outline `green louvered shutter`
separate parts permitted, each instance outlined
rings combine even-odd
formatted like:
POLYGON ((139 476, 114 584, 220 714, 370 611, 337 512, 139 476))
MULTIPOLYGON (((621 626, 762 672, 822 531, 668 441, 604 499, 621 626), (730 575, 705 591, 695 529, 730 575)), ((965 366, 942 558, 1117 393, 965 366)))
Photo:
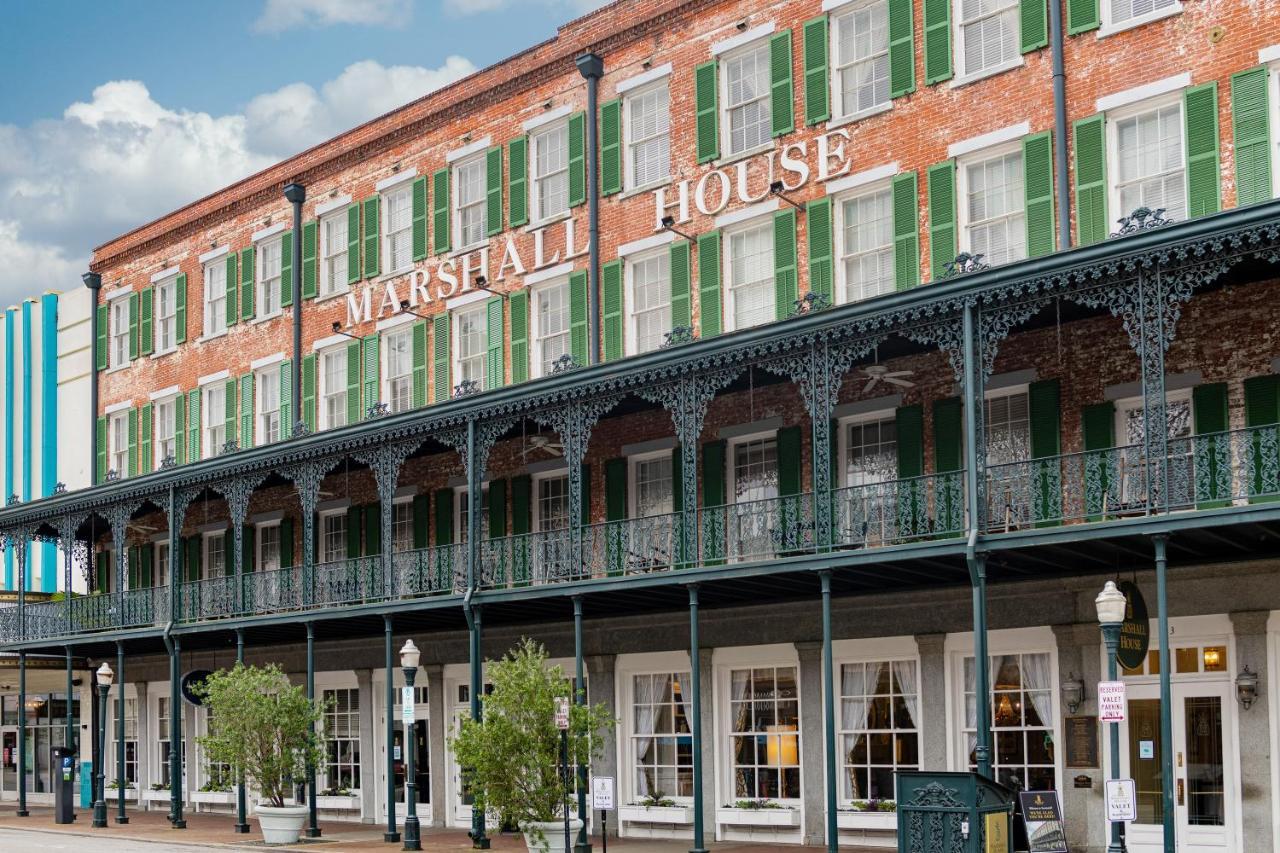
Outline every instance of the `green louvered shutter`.
POLYGON ((955 191, 955 161, 949 160, 930 167, 927 172, 929 203, 929 222, 931 273, 932 280, 937 281, 945 274, 946 266, 954 260, 957 254, 956 206, 955 191))
POLYGON ((450 217, 449 168, 442 168, 433 173, 431 190, 432 226, 432 246, 434 254, 443 254, 450 251, 450 217))
POLYGON ((198 535, 186 538, 186 552, 183 563, 185 582, 194 582, 199 580, 203 573, 203 558, 202 537, 198 535))
POLYGON ((907 172, 895 176, 892 181, 892 197, 894 244, 895 290, 905 290, 916 286, 920 283, 918 217, 918 192, 916 172, 907 172))
POLYGON ((241 318, 246 320, 251 319, 255 316, 255 296, 256 254, 254 245, 241 250, 240 263, 240 296, 241 306, 240 310, 241 318))
POLYGON ((454 516, 454 490, 450 488, 444 488, 436 491, 435 496, 435 546, 439 546, 452 544, 453 540, 454 516))
POLYGON ((187 277, 185 273, 180 273, 177 277, 175 285, 175 342, 179 344, 186 342, 187 310, 187 277))
POLYGON ((279 370, 279 416, 280 424, 279 431, 282 441, 291 438, 295 415, 293 409, 292 392, 293 388, 292 365, 292 359, 281 362, 279 370))
MULTIPOLYGON (((508 144, 508 226, 514 228, 526 224, 528 219, 527 172, 528 168, 527 151, 527 137, 523 136, 511 140, 508 144)), ((439 222, 437 217, 437 228, 439 222)))
POLYGON ((448 313, 441 313, 434 318, 434 347, 433 351, 434 371, 434 398, 437 403, 447 401, 451 398, 450 375, 450 322, 448 313))
MULTIPOLYGON (((720 439, 702 444, 702 475, 700 483, 702 489, 704 518, 714 518, 726 514, 725 510, 714 509, 725 506, 726 500, 726 465, 727 441, 720 439)), ((725 535, 727 524, 710 524, 705 527, 702 544, 703 550, 703 565, 722 564, 726 549, 725 535)))
POLYGON ((1100 0, 1066 0, 1068 33, 1074 35, 1100 27, 1100 0))
POLYGON ((929 85, 948 79, 952 76, 950 12, 951 0, 923 0, 925 84, 929 85))
MULTIPOLYGON (((244 524, 242 528, 242 551, 240 567, 241 573, 253 572, 258 570, 255 545, 256 529, 253 524, 244 524)), ((250 594, 251 586, 245 593, 250 594)))
POLYGON ((293 519, 286 517, 280 521, 280 564, 282 568, 289 568, 294 567, 294 538, 293 519))
POLYGON ((368 278, 376 277, 380 271, 379 235, 380 207, 380 196, 376 194, 362 201, 363 210, 362 215, 363 222, 362 243, 363 264, 362 269, 363 277, 368 278))
POLYGON ((624 350, 623 339, 623 261, 615 260, 602 265, 602 309, 603 361, 611 361, 622 358, 624 350))
POLYGON ((425 494, 413 496, 412 505, 413 549, 418 550, 429 547, 429 496, 425 494))
POLYGON ((281 236, 280 240, 281 264, 280 287, 280 304, 282 308, 292 306, 293 296, 292 280, 293 276, 293 266, 292 249, 294 236, 292 231, 286 231, 281 236))
POLYGON ((1053 148, 1051 131, 1025 136, 1022 145, 1024 175, 1026 244, 1029 257, 1038 257, 1052 253, 1056 249, 1053 182, 1053 148))
POLYGON ((415 322, 412 331, 412 405, 416 408, 421 408, 427 404, 427 390, 428 386, 427 369, 427 355, 428 321, 424 319, 415 322))
POLYGON ((1107 189, 1105 179, 1105 118, 1101 113, 1091 117, 1077 121, 1073 125, 1075 157, 1075 195, 1077 226, 1077 240, 1080 245, 1088 245, 1105 240, 1108 234, 1107 189))
POLYGON ((691 326, 691 274, 690 245, 688 241, 682 240, 671 244, 669 252, 670 298, 671 322, 673 328, 677 326, 687 328, 691 326))
POLYGON ((569 117, 567 134, 569 154, 568 164, 569 174, 568 202, 571 208, 586 202, 585 139, 585 112, 576 112, 569 117))
POLYGON ((1199 217, 1217 212, 1220 208, 1219 133, 1217 99, 1217 82, 1212 82, 1187 89, 1184 94, 1184 109, 1187 155, 1187 187, 1188 217, 1199 217))
POLYGON ((488 236, 494 236, 503 232, 503 153, 501 145, 489 148, 486 154, 486 223, 488 236))
POLYGON ((924 458, 923 441, 923 411, 920 404, 899 407, 895 412, 895 423, 897 438, 897 475, 899 479, 904 480, 920 477, 923 473, 924 458))
POLYGON ((698 164, 716 159, 719 155, 717 62, 713 60, 696 66, 695 71, 696 154, 698 164))
POLYGON ((363 507, 362 513, 364 526, 362 556, 374 556, 381 553, 381 506, 379 502, 374 502, 363 507))
POLYGON ((789 29, 774 35, 770 38, 771 121, 772 134, 775 138, 791 132, 795 129, 794 116, 793 65, 792 58, 791 33, 789 29))
MULTIPOLYGON (((302 235, 302 264, 301 289, 303 298, 315 298, 318 294, 318 221, 313 220, 304 224, 302 235)), ((337 286, 341 282, 333 282, 332 286, 337 286)), ((348 243, 348 252, 350 252, 350 243, 348 243)))
POLYGON ((626 566, 626 546, 624 528, 619 522, 623 522, 627 517, 627 477, 628 461, 625 457, 606 460, 604 468, 605 502, 605 521, 609 523, 605 529, 606 561, 606 574, 617 575, 624 573, 626 566))
POLYGON ((676 445, 672 450, 671 460, 672 480, 672 513, 679 513, 683 512, 683 490, 682 453, 680 445, 676 445))
POLYGON ((247 448, 255 446, 254 431, 255 378, 253 373, 249 372, 240 378, 240 447, 247 448))
POLYGON ((518 586, 528 585, 531 574, 531 549, 528 535, 532 527, 532 478, 526 474, 513 477, 510 482, 511 502, 511 534, 514 538, 512 545, 512 581, 518 586))
POLYGON ((489 528, 485 533, 489 539, 501 539, 507 535, 507 481, 503 479, 493 479, 488 484, 486 499, 487 503, 489 528))
MULTIPOLYGON (((225 427, 226 441, 230 442, 234 441, 238 442, 239 410, 237 403, 238 380, 232 378, 225 383, 225 427)), ((216 452, 221 452, 221 448, 217 448, 216 452)), ((240 445, 244 448, 249 445, 240 445)))
POLYGON ((962 406, 958 397, 934 401, 932 408, 934 437, 935 474, 941 475, 937 478, 933 525, 933 532, 953 532, 963 529, 963 498, 960 483, 963 464, 962 417, 962 406))
POLYGON ((713 231, 697 236, 698 266, 699 313, 701 337, 705 339, 720 334, 722 326, 721 291, 721 256, 720 252, 721 236, 719 231, 713 231))
POLYGON ((363 413, 361 398, 361 391, 363 374, 361 352, 362 346, 361 341, 351 341, 346 347, 346 368, 347 374, 346 397, 346 424, 352 424, 361 421, 363 413))
POLYGON ((1228 429, 1228 391, 1226 382, 1198 385, 1193 390, 1194 433, 1202 437, 1192 443, 1195 475, 1189 485, 1194 487, 1197 508, 1203 509, 1226 505, 1221 499, 1231 496, 1230 436, 1224 434, 1228 429))
POLYGON ((784 496, 801 494, 802 489, 802 430, 800 426, 788 426, 778 430, 776 436, 778 480, 778 493, 784 496))
POLYGON ((153 443, 154 427, 154 404, 146 403, 139 411, 140 448, 139 457, 139 473, 148 473, 153 469, 154 453, 153 443))
POLYGON ((427 179, 424 175, 414 180, 412 186, 412 246, 413 258, 415 262, 423 260, 428 256, 427 227, 427 179))
POLYGON ((381 400, 380 371, 380 336, 377 332, 363 338, 362 342, 363 370, 363 392, 366 407, 376 402, 389 402, 381 400))
POLYGON ((834 302, 833 269, 833 239, 831 209, 831 199, 825 197, 806 203, 806 219, 808 230, 808 239, 809 283, 810 291, 826 298, 828 305, 834 302))
POLYGON ((363 507, 353 506, 348 508, 346 515, 346 543, 345 556, 349 559, 354 559, 361 556, 361 539, 363 507))
POLYGON ((487 334, 486 347, 486 389, 501 388, 505 383, 504 348, 505 342, 504 319, 504 297, 496 296, 486 300, 486 330, 487 334))
POLYGON ((154 300, 154 287, 146 287, 140 293, 140 353, 145 356, 151 354, 154 350, 153 306, 154 300))
POLYGON ((830 119, 828 63, 828 19, 825 14, 806 21, 802 26, 804 74, 805 121, 809 126, 830 119))
POLYGON ((789 207, 774 213, 775 309, 775 319, 785 319, 793 313, 798 294, 796 239, 796 222, 795 209, 789 207))
POLYGON ((314 432, 317 427, 317 373, 316 354, 312 353, 303 357, 301 374, 303 386, 301 396, 303 410, 302 417, 308 430, 314 432))
POLYGON ((187 439, 188 443, 187 461, 192 462, 200 460, 202 455, 201 428, 201 414, 203 391, 197 388, 192 390, 188 395, 187 439))
POLYGON ((1036 522, 1058 520, 1061 516, 1061 483, 1059 455, 1061 451, 1060 381, 1055 378, 1031 383, 1028 389, 1028 400, 1031 456, 1034 461, 1032 475, 1035 481, 1032 485, 1032 494, 1035 500, 1032 510, 1036 522))
POLYGON ((604 103, 600 108, 600 123, 601 151, 600 155, 601 193, 606 196, 620 192, 622 187, 621 100, 617 98, 604 103))
POLYGON ((512 383, 526 382, 529 375, 529 349, 528 345, 529 327, 528 307, 530 302, 527 289, 521 289, 510 294, 509 303, 511 329, 510 334, 511 365, 512 383))
POLYGON ((1099 519, 1106 508, 1108 492, 1111 486, 1114 465, 1113 454, 1108 452, 1114 447, 1115 403, 1109 401, 1084 407, 1081 414, 1082 442, 1085 453, 1084 464, 1085 478, 1085 508, 1088 520, 1095 521, 1099 519))
POLYGON ((1256 203, 1272 198, 1272 177, 1269 100, 1269 76, 1267 67, 1260 66, 1233 74, 1231 79, 1232 115, 1237 201, 1240 206, 1256 203))
POLYGON ((135 292, 128 296, 130 322, 129 333, 129 356, 131 360, 138 358, 140 341, 140 315, 139 294, 135 292))
POLYGON ((97 307, 97 324, 95 348, 95 365, 97 370, 105 370, 109 367, 108 356, 109 349, 108 342, 109 307, 105 304, 97 307))
POLYGON ((570 352, 577 365, 584 366, 588 364, 589 341, 588 306, 588 276, 586 271, 580 270, 572 273, 569 279, 570 301, 570 352))
POLYGON ((347 286, 355 285, 361 278, 361 243, 362 245, 360 222, 361 205, 353 202, 347 209, 348 240, 347 259, 347 286))
POLYGON ((238 253, 231 251, 227 257, 225 274, 226 274, 225 288, 226 296, 226 322, 228 326, 233 325, 238 322, 238 310, 239 306, 238 291, 239 278, 238 273, 238 253))
POLYGON ((915 89, 914 15, 913 10, 913 0, 888 0, 889 73, 890 97, 895 98, 912 93, 915 89))
POLYGON ((1251 433, 1248 447, 1252 457, 1247 468, 1253 468, 1248 485, 1251 503, 1266 499, 1259 496, 1273 496, 1280 492, 1280 453, 1276 452, 1280 444, 1277 438, 1278 429, 1276 425, 1280 420, 1280 376, 1273 374, 1245 378, 1243 385, 1245 408, 1245 426, 1251 433))
POLYGON ((137 476, 139 469, 139 449, 138 412, 137 408, 130 408, 127 414, 127 462, 128 470, 124 475, 130 477, 137 476))
POLYGON ((1020 0, 1020 43, 1021 53, 1025 54, 1048 45, 1047 0, 1020 0))
POLYGON ((96 421, 95 438, 95 482, 99 484, 105 482, 108 469, 107 465, 108 459, 108 422, 106 417, 98 417, 96 421))
MULTIPOLYGON (((174 442, 175 448, 174 459, 176 464, 185 464, 187 459, 187 440, 186 413, 187 397, 179 392, 174 401, 174 442)), ((192 394, 198 394, 198 391, 193 391, 192 394)))

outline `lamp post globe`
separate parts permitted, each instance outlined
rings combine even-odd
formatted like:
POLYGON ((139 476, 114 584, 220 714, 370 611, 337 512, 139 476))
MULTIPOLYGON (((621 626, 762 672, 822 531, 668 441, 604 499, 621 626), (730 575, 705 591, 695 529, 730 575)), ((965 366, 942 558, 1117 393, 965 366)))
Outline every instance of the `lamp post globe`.
MULTIPOLYGON (((1119 590, 1114 582, 1109 580, 1095 599, 1095 606, 1107 653, 1107 679, 1114 682, 1117 677, 1117 656, 1121 630, 1127 610, 1127 597, 1119 590)), ((1120 767, 1119 724, 1112 721, 1109 725, 1110 757, 1110 779, 1120 779, 1120 767)), ((1123 822, 1112 822, 1110 826, 1109 842, 1106 853, 1127 853, 1123 822)))
POLYGON ((105 739, 107 696, 114 678, 114 672, 105 660, 94 674, 99 696, 98 755, 96 782, 96 795, 94 803, 92 826, 96 828, 104 828, 108 825, 106 813, 105 792, 105 739))
POLYGON ((419 820, 416 811, 415 755, 416 751, 416 722, 412 721, 412 708, 414 701, 414 684, 420 659, 420 652, 412 639, 407 639, 400 651, 400 656, 406 690, 402 700, 406 706, 406 714, 404 744, 406 759, 405 775, 407 807, 406 811, 403 850, 410 851, 421 851, 419 820))

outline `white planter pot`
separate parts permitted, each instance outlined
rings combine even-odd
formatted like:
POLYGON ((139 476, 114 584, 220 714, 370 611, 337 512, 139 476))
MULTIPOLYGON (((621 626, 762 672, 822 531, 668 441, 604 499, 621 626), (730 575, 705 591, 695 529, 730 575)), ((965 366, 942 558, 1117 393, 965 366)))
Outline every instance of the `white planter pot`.
POLYGON ((759 809, 717 808, 716 813, 717 823, 729 825, 765 827, 793 827, 798 826, 800 813, 797 809, 787 808, 763 808, 759 809))
POLYGON ((572 853, 572 846, 583 824, 581 820, 572 817, 569 822, 569 846, 565 847, 564 828, 564 820, 552 822, 535 822, 522 825, 528 853, 572 853), (530 830, 540 830, 539 834, 530 830))
POLYGON ((296 844, 309 814, 309 806, 294 806, 276 807, 259 804, 255 810, 264 841, 269 844, 296 844))
POLYGON ((647 807, 639 805, 627 805, 619 808, 619 820, 628 822, 676 825, 689 825, 693 823, 694 814, 692 807, 682 806, 675 806, 665 807, 661 806, 647 807))
POLYGON ((352 795, 348 796, 317 796, 317 808, 323 810, 354 810, 360 808, 360 799, 358 795, 352 795))
POLYGON ((168 803, 171 799, 171 792, 168 790, 147 790, 142 792, 142 798, 144 802, 163 802, 168 803))
MULTIPOLYGON (((103 800, 109 804, 118 801, 119 793, 119 789, 107 789, 103 800)), ((125 789, 125 801, 137 801, 139 796, 138 789, 125 789)))
POLYGON ((198 791, 191 794, 192 801, 196 803, 229 805, 236 803, 236 793, 233 791, 216 791, 202 792, 198 791))
POLYGON ((878 830, 897 831, 897 812, 877 812, 843 811, 837 813, 837 825, 839 829, 860 830, 878 830))

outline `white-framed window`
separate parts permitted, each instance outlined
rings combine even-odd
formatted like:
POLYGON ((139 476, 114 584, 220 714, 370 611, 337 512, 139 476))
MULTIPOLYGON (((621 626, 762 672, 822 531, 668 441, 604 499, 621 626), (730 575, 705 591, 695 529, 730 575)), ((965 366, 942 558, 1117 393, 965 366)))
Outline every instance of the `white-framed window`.
POLYGON ((281 311, 282 269, 282 255, 283 245, 281 237, 277 236, 260 242, 255 253, 257 261, 257 290, 256 294, 257 316, 261 318, 273 316, 281 311))
POLYGON ((672 330, 670 265, 670 252, 666 247, 659 251, 634 259, 628 258, 624 267, 629 285, 624 289, 627 297, 629 328, 625 338, 631 355, 657 350, 664 344, 666 335, 672 330))
POLYGON ((885 188, 843 199, 838 202, 839 226, 838 250, 840 259, 841 291, 838 297, 842 303, 862 300, 894 291, 896 287, 894 244, 894 222, 891 188, 885 188))
POLYGON ((997 151, 987 151, 973 157, 961 159, 957 164, 957 179, 959 183, 960 250, 983 256, 985 262, 994 266, 1024 259, 1027 255, 1023 156, 1020 146, 1016 144, 997 151))
POLYGON ((799 800, 801 796, 798 669, 795 665, 779 666, 762 665, 751 667, 734 667, 729 672, 729 751, 732 782, 731 799, 799 800))
POLYGON ((477 307, 460 310, 455 313, 453 320, 454 376, 459 384, 470 381, 476 383, 481 390, 485 387, 487 350, 487 317, 485 305, 481 304, 477 307))
POLYGON ((895 775, 897 771, 919 769, 919 682, 918 665, 915 660, 844 663, 840 665, 840 724, 839 733, 842 768, 840 797, 842 802, 895 799, 895 775))
POLYGON ((567 278, 533 288, 532 295, 534 309, 532 334, 534 349, 533 364, 536 376, 546 376, 552 373, 557 360, 570 352, 570 294, 567 278))
MULTIPOLYGON (((158 765, 158 772, 155 777, 167 789, 171 787, 172 783, 169 746, 171 733, 170 700, 169 695, 157 695, 157 727, 156 738, 157 748, 155 757, 158 765)), ((185 743, 183 746, 181 759, 182 763, 181 775, 186 778, 185 770, 186 762, 185 743)))
MULTIPOLYGON (((124 748, 125 764, 124 777, 129 786, 136 791, 139 780, 138 771, 138 702, 136 697, 126 696, 124 703, 124 748)), ((118 769, 113 762, 112 771, 118 769)), ((113 713, 116 706, 113 701, 113 713)), ((113 758, 116 750, 112 750, 113 758)))
POLYGON ((1025 385, 1019 387, 990 392, 985 397, 984 425, 987 461, 990 466, 1009 464, 1030 459, 1030 425, 1029 396, 1025 385))
POLYGON ((387 401, 391 413, 405 412, 413 406, 413 396, 412 329, 407 327, 384 334, 382 346, 383 370, 383 400, 387 401))
POLYGON ((727 271, 727 301, 726 319, 729 331, 771 322, 776 319, 776 309, 774 247, 774 227, 771 220, 763 220, 725 235, 725 248, 727 271))
POLYGON ((227 574, 227 533, 223 531, 205 532, 202 538, 203 551, 204 551, 202 564, 205 578, 213 578, 222 577, 227 574))
POLYGON ((159 470, 166 459, 176 459, 179 437, 176 433, 176 413, 178 402, 176 397, 170 397, 155 402, 153 409, 154 415, 154 452, 153 469, 159 470))
POLYGON ((154 291, 154 309, 153 350, 157 355, 174 350, 177 342, 177 276, 171 276, 156 284, 154 291))
POLYGON ((321 371, 321 384, 320 391, 321 401, 322 428, 336 428, 346 424, 347 416, 347 381, 348 377, 347 346, 342 345, 320 352, 321 371))
POLYGON ((670 100, 668 82, 662 82, 625 94, 623 101, 624 143, 626 150, 625 185, 628 191, 661 184, 670 180, 670 100))
POLYGON ((730 443, 730 502, 740 504, 777 498, 779 485, 776 434, 770 433, 765 435, 737 439, 730 443))
POLYGON ((203 336, 207 338, 221 334, 227 330, 227 301, 226 258, 219 258, 205 265, 203 270, 204 284, 204 315, 203 336))
POLYGON ((323 770, 326 790, 336 795, 340 791, 356 792, 361 788, 360 763, 359 689, 355 688, 323 689, 322 696, 324 703, 323 729, 326 754, 323 770))
POLYGON ((255 376, 254 387, 256 391, 256 413, 257 427, 255 431, 257 444, 262 445, 279 441, 281 436, 281 372, 279 365, 261 370, 255 376))
POLYGON ((531 202, 531 208, 535 222, 545 221, 568 211, 569 173, 568 122, 559 122, 531 133, 529 142, 531 202))
POLYGON ((555 474, 538 478, 534 481, 535 491, 534 522, 535 530, 542 532, 565 530, 569 523, 569 487, 567 474, 555 474))
POLYGON ((890 103, 889 48, 887 0, 867 0, 833 16, 831 23, 833 46, 832 80, 834 89, 833 114, 834 119, 847 119, 872 112, 890 103))
POLYGON ((632 727, 628 741, 630 760, 635 772, 634 793, 637 798, 649 796, 688 798, 694 796, 692 767, 693 761, 690 700, 687 694, 690 677, 689 671, 634 674, 631 679, 631 715, 632 727))
POLYGON ((897 480, 898 453, 897 448, 896 420, 892 413, 879 413, 852 418, 841 423, 844 462, 843 469, 844 486, 849 487, 868 486, 897 480))
POLYGON ((392 553, 403 553, 414 549, 413 502, 412 497, 396 498, 393 502, 392 525, 392 553))
POLYGON ((227 440, 226 429, 226 409, 227 405, 226 382, 216 381, 202 388, 203 399, 201 407, 203 444, 203 458, 209 458, 221 454, 227 440))
MULTIPOLYGON (((1056 788, 1056 734, 1055 727, 1053 661, 1050 652, 1022 652, 992 655, 990 659, 991 697, 991 718, 994 738, 992 760, 995 775, 998 781, 1016 780, 1022 790, 1051 790, 1056 788)), ((968 769, 975 769, 976 724, 975 660, 971 654, 963 659, 964 757, 968 769)))
POLYGON ((771 141, 770 56, 768 39, 753 43, 721 58, 720 65, 722 116, 722 150, 727 158, 766 146, 771 141))
MULTIPOLYGON (((1166 391, 1165 415, 1167 475, 1169 491, 1165 498, 1172 506, 1191 506, 1196 492, 1194 444, 1191 440, 1194 430, 1194 415, 1193 398, 1190 390, 1166 391)), ((1123 449, 1118 451, 1121 499, 1127 503, 1146 499, 1146 470, 1144 463, 1145 407, 1141 397, 1116 401, 1116 446, 1123 449)))
MULTIPOLYGON (((229 792, 233 789, 234 779, 230 764, 209 761, 205 749, 200 747, 197 740, 198 753, 200 757, 200 768, 203 781, 202 790, 210 791, 229 792)), ((197 712, 198 723, 201 729, 200 734, 207 736, 215 732, 216 720, 211 710, 207 707, 200 707, 197 712)))
POLYGON ((674 477, 672 452, 664 450, 630 457, 630 473, 632 517, 639 518, 667 515, 674 511, 673 490, 674 477))
MULTIPOLYGON (((455 542, 466 543, 468 536, 469 490, 466 486, 455 489, 455 542)), ((489 517, 488 482, 482 484, 478 523, 482 541, 489 539, 490 524, 489 517)))
POLYGON ((1007 67, 1020 59, 1019 0, 956 0, 955 28, 957 32, 956 49, 957 76, 966 77, 1007 67))
POLYGON ((384 243, 384 256, 386 264, 386 273, 396 273, 409 269, 413 263, 412 230, 412 184, 406 184, 389 190, 382 194, 384 243))
POLYGON ((320 514, 320 533, 318 561, 322 563, 332 563, 346 559, 347 543, 347 517, 346 510, 335 510, 320 514))
POLYGON ((318 292, 321 298, 343 292, 348 289, 348 257, 349 243, 348 220, 349 214, 345 209, 325 216, 319 220, 321 269, 318 292))
POLYGON ((109 368, 117 368, 127 365, 130 361, 130 339, 131 315, 129 294, 125 293, 111 300, 109 304, 109 368))
POLYGON ((109 451, 108 470, 113 471, 122 478, 129 476, 128 455, 128 412, 117 412, 110 416, 108 422, 108 441, 109 451))
POLYGON ((1157 103, 1148 103, 1131 110, 1107 113, 1108 161, 1107 173, 1110 186, 1109 209, 1117 212, 1117 216, 1127 216, 1138 208, 1164 209, 1166 218, 1179 221, 1187 217, 1183 106, 1180 94, 1157 103))
POLYGON ((1103 0, 1103 24, 1104 30, 1116 29, 1139 25, 1147 21, 1161 18, 1182 8, 1181 0, 1103 0))
POLYGON ((453 169, 454 197, 454 216, 456 240, 459 249, 475 246, 484 242, 487 233, 486 156, 482 154, 456 164, 453 169))
POLYGON ((170 557, 169 540, 161 540, 154 543, 154 563, 152 567, 153 587, 167 587, 168 580, 170 557))
POLYGON ((279 521, 260 523, 256 530, 256 571, 274 571, 282 568, 281 557, 281 542, 282 528, 279 521))

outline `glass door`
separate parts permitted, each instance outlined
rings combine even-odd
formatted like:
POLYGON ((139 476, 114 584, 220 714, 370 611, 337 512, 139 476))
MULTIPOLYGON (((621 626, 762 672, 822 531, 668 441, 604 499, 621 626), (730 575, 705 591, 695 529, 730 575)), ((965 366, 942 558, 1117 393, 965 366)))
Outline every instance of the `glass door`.
POLYGON ((0 755, 0 792, 6 793, 16 793, 18 787, 17 776, 18 741, 16 728, 5 727, 0 733, 0 747, 2 751, 0 755))

